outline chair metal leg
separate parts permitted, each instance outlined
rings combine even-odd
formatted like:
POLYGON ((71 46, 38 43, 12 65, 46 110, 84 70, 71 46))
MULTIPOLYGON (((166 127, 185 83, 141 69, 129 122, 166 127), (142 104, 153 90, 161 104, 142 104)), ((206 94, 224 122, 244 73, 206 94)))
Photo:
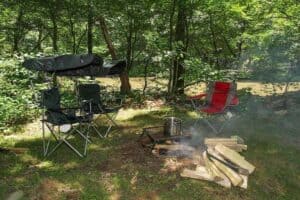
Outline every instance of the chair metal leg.
POLYGON ((106 129, 105 134, 103 134, 97 129, 97 125, 94 121, 92 127, 101 138, 106 138, 114 125, 116 128, 119 128, 119 125, 115 122, 116 114, 112 116, 111 116, 107 113, 105 113, 106 118, 107 116, 108 121, 110 121, 113 125, 108 125, 110 126, 106 129))
POLYGON ((105 135, 103 136, 106 138, 112 127, 112 125, 110 125, 106 131, 105 135))
POLYGON ((118 127, 118 124, 115 122, 116 114, 111 117, 108 113, 105 114, 106 116, 109 120, 110 121, 117 127, 118 127))
POLYGON ((96 124, 93 122, 91 125, 91 126, 99 136, 100 138, 104 138, 104 137, 97 128, 96 124))
MULTIPOLYGON (((78 128, 73 128, 68 134, 67 132, 65 136, 58 136, 55 134, 55 130, 49 126, 48 127, 50 131, 52 136, 54 137, 57 142, 57 144, 52 148, 50 152, 49 153, 50 139, 49 137, 48 144, 44 151, 44 156, 47 157, 51 155, 53 153, 63 144, 65 144, 74 152, 80 157, 84 157, 87 153, 87 151, 88 143, 92 143, 91 142, 89 138, 89 132, 90 126, 89 124, 86 133, 86 135, 83 134, 83 132, 78 130, 78 128), (67 140, 74 132, 78 133, 85 141, 84 149, 83 153, 80 153, 78 149, 77 149, 67 140)), ((82 124, 78 125, 81 126, 81 125, 82 124)))
POLYGON ((212 129, 215 134, 219 134, 219 131, 208 121, 210 120, 204 119, 203 119, 206 124, 212 129))
POLYGON ((63 139, 63 142, 73 150, 79 157, 83 157, 83 155, 74 147, 70 144, 67 140, 63 139))
POLYGON ((91 143, 90 139, 85 136, 82 132, 77 129, 74 130, 79 134, 79 135, 90 143, 91 143))
MULTIPOLYGON (((64 140, 65 140, 70 136, 72 136, 70 135, 74 132, 72 131, 70 131, 66 136, 62 137, 58 140, 57 139, 57 143, 53 148, 47 155, 46 153, 46 157, 50 155, 54 152, 55 152, 57 148, 61 146, 64 142, 64 140)), ((53 135, 55 135, 54 131, 52 134, 53 135)))
MULTIPOLYGON (((84 156, 88 155, 87 154, 88 140, 85 141, 84 152, 84 156)), ((89 124, 87 128, 86 137, 87 138, 89 138, 89 136, 91 124, 89 124)))

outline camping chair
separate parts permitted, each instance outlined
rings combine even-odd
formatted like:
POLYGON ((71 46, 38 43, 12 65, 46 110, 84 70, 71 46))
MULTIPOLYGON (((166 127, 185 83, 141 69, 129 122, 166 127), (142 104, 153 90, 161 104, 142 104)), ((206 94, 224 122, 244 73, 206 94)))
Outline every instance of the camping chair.
MULTIPOLYGON (((212 82, 208 84, 208 88, 207 93, 200 94, 189 98, 190 99, 195 110, 200 114, 206 114, 207 117, 202 120, 212 129, 215 134, 219 134, 225 126, 233 116, 232 112, 229 109, 239 104, 238 96, 237 98, 236 93, 236 87, 237 87, 235 82, 227 82, 215 81, 217 82, 212 82), (213 116, 219 115, 225 120, 222 125, 218 127, 213 123, 214 120, 213 116), (195 101, 200 100, 205 97, 204 105, 200 105, 195 101)), ((200 117, 195 123, 195 124, 200 121, 200 117)))
POLYGON ((41 92, 41 106, 44 110, 42 118, 43 149, 43 153, 45 157, 50 155, 54 152, 63 144, 67 145, 68 147, 80 157, 86 156, 88 143, 90 143, 89 136, 89 129, 92 118, 92 114, 80 115, 76 115, 76 111, 79 108, 61 108, 60 103, 60 96, 58 88, 54 86, 54 88, 43 90, 41 92), (76 133, 82 138, 84 143, 84 148, 82 153, 72 144, 68 140, 70 136, 75 134, 76 133), (54 145, 50 145, 51 137, 46 140, 45 131, 46 126, 57 143, 54 145), (84 129, 83 124, 88 124, 84 129))
POLYGON ((100 92, 100 87, 98 84, 92 83, 88 83, 90 84, 78 84, 77 87, 77 93, 79 101, 82 107, 84 112, 90 112, 94 114, 104 115, 108 120, 110 123, 104 134, 99 131, 95 122, 93 122, 92 127, 101 138, 106 138, 110 131, 113 126, 118 127, 117 123, 115 121, 116 116, 118 111, 121 107, 122 106, 113 107, 115 108, 110 108, 104 105, 101 99, 100 92))

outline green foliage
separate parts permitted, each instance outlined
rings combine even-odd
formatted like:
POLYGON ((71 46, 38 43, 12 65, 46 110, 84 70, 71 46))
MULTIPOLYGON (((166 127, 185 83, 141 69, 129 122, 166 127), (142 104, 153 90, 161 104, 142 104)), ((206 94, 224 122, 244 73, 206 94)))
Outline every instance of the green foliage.
MULTIPOLYGON (((87 33, 91 31, 93 38, 93 51, 104 57, 109 57, 109 53, 98 22, 100 16, 104 18, 107 24, 108 32, 117 53, 117 58, 126 58, 130 76, 152 76, 165 78, 171 81, 176 74, 172 73, 174 59, 185 60, 185 74, 180 77, 180 82, 184 76, 185 85, 198 81, 250 78, 249 71, 253 72, 252 78, 267 82, 287 82, 299 80, 300 76, 300 30, 299 17, 300 7, 297 0, 277 0, 271 1, 251 0, 247 1, 237 0, 207 0, 201 1, 187 0, 183 1, 161 0, 122 1, 76 0, 47 1, 37 0, 17 1, 1 0, 0 5, 0 53, 2 57, 15 54, 22 55, 28 53, 35 55, 41 51, 44 55, 74 53, 86 53, 88 40, 87 33), (182 8, 184 16, 183 21, 185 32, 179 40, 176 28, 180 17, 179 12, 182 8), (87 26, 89 21, 92 16, 92 30, 87 26)), ((1 60, 1 89, 0 93, 1 111, 1 128, 19 122, 15 116, 20 116, 21 122, 27 119, 26 105, 30 105, 29 99, 31 94, 27 88, 32 75, 20 68, 17 59, 1 60), (12 112, 17 106, 19 111, 12 112)), ((62 90, 64 96, 63 103, 68 104, 74 104, 70 90, 62 90)))
POLYGON ((31 99, 33 94, 29 87, 31 81, 35 81, 36 79, 34 74, 20 66, 20 58, 8 58, 4 60, 0 60, 0 131, 2 131, 13 125, 13 126, 17 126, 25 123, 29 120, 36 116, 37 110, 33 109, 34 105, 31 99))
POLYGON ((201 80, 204 82, 220 79, 222 74, 221 73, 221 72, 214 67, 206 63, 201 61, 202 60, 195 58, 196 59, 191 58, 193 59, 186 60, 185 64, 186 68, 186 74, 185 72, 186 77, 185 80, 190 81, 197 80, 201 80))

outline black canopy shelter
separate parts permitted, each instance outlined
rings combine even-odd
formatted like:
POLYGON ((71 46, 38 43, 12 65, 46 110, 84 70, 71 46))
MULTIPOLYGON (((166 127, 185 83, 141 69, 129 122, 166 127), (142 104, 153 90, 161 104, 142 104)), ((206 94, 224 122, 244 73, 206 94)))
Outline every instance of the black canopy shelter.
POLYGON ((25 60, 23 64, 24 67, 30 70, 36 71, 40 71, 52 74, 59 76, 85 76, 102 77, 121 74, 125 70, 126 66, 126 60, 113 60, 108 62, 104 62, 102 58, 95 54, 83 54, 81 55, 65 55, 54 57, 49 57, 29 59, 25 60))

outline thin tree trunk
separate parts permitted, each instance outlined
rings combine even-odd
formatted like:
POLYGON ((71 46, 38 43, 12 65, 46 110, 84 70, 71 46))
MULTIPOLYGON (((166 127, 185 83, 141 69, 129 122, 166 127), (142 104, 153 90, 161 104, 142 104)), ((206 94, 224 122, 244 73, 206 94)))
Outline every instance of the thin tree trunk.
MULTIPOLYGON (((108 30, 106 25, 105 20, 101 15, 98 19, 100 24, 100 28, 101 28, 104 39, 105 40, 110 53, 113 60, 116 60, 117 58, 116 52, 111 40, 110 36, 109 35, 108 30)), ((121 92, 126 94, 130 92, 131 88, 127 71, 126 69, 124 72, 120 74, 121 87, 120 88, 121 92)))
POLYGON ((78 40, 76 47, 76 52, 78 52, 82 41, 84 37, 87 33, 87 29, 89 28, 86 27, 85 31, 82 33, 78 40))
POLYGON ((39 51, 43 50, 42 49, 41 45, 43 37, 43 30, 41 29, 39 29, 38 34, 38 41, 37 39, 36 49, 39 51))
POLYGON ((58 44, 57 46, 58 38, 58 29, 56 16, 55 12, 52 11, 51 15, 52 29, 52 40, 53 52, 56 53, 58 52, 58 44))
POLYGON ((132 65, 132 46, 133 24, 132 19, 129 19, 128 31, 127 40, 127 50, 126 55, 127 65, 128 69, 130 69, 132 65))
POLYGON ((70 26, 70 33, 72 40, 72 53, 75 54, 76 52, 76 33, 74 29, 74 23, 71 17, 72 17, 71 15, 69 20, 70 26))
POLYGON ((93 53, 93 32, 92 34, 93 28, 93 9, 91 0, 89 0, 88 3, 88 18, 87 35, 87 41, 88 53, 93 53))
POLYGON ((213 54, 214 54, 215 59, 216 57, 216 61, 214 62, 217 67, 218 70, 220 68, 219 64, 219 60, 218 55, 219 57, 218 51, 216 39, 216 33, 215 35, 213 20, 212 15, 213 14, 209 13, 209 28, 211 32, 211 38, 214 50, 213 54))
POLYGON ((15 24, 13 35, 13 41, 12 52, 19 52, 19 43, 21 39, 22 35, 22 22, 24 13, 22 8, 21 5, 20 5, 17 18, 15 24))
POLYGON ((184 69, 183 65, 184 59, 184 54, 186 50, 185 42, 186 40, 186 25, 187 21, 186 14, 186 10, 185 1, 182 1, 178 2, 178 13, 176 26, 175 33, 175 41, 183 45, 176 50, 179 54, 175 60, 174 58, 173 65, 173 71, 172 78, 171 93, 183 94, 184 92, 184 76, 183 78, 184 73, 184 69))
POLYGON ((31 51, 35 52, 36 50, 41 51, 42 49, 42 43, 49 35, 49 33, 47 33, 44 35, 43 36, 43 31, 41 28, 39 31, 38 40, 35 46, 31 51))
POLYGON ((143 95, 145 95, 145 92, 147 88, 148 84, 148 78, 147 80, 148 76, 148 66, 149 62, 147 62, 146 64, 145 62, 144 73, 144 82, 143 95))
MULTIPOLYGON (((176 4, 176 0, 173 0, 171 6, 170 12, 169 27, 169 48, 172 53, 173 50, 173 26, 174 26, 173 22, 175 10, 176 4)), ((171 86, 173 85, 172 80, 173 68, 172 66, 173 62, 173 58, 171 58, 171 64, 169 66, 169 73, 168 90, 169 94, 171 91, 171 86)))

